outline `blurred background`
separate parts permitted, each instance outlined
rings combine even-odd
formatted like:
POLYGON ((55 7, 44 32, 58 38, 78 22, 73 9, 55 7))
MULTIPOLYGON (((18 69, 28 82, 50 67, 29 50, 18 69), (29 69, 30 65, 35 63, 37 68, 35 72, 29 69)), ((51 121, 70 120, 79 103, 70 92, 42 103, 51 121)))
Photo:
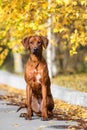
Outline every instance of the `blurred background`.
POLYGON ((29 57, 29 51, 24 49, 24 48, 21 43, 21 41, 24 37, 34 35, 41 35, 46 36, 49 40, 49 45, 47 49, 43 51, 43 54, 47 61, 49 70, 50 77, 52 78, 52 83, 70 88, 71 88, 82 91, 87 92, 87 1, 85 0, 38 0, 40 1, 34 0, 1 0, 0 3, 0 74, 1 78, 0 82, 4 81, 4 76, 8 75, 7 76, 7 78, 6 82, 8 82, 8 77, 9 77, 8 73, 4 73, 7 71, 18 76, 18 75, 23 76, 24 71, 24 67, 29 57))

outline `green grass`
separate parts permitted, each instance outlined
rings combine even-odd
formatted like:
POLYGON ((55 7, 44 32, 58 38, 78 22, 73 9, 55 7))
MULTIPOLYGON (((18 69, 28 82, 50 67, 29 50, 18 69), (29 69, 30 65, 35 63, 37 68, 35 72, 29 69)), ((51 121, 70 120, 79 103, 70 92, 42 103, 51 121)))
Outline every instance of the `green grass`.
POLYGON ((55 84, 68 88, 69 88, 80 91, 85 92, 87 92, 87 74, 76 74, 72 75, 59 75, 56 77, 52 79, 52 83, 55 84))

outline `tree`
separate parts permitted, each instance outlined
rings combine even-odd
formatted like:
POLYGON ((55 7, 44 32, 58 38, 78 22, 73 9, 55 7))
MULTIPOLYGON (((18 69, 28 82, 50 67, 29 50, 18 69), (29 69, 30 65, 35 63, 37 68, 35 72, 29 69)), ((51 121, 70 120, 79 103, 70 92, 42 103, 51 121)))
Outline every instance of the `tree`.
MULTIPOLYGON (((87 45, 87 4, 86 0, 54 0, 50 0, 50 8, 48 8, 48 1, 46 0, 38 0, 40 1, 32 0, 34 1, 30 0, 10 0, 12 1, 6 0, 8 1, 1 0, 0 3, 0 53, 1 51, 0 59, 2 59, 0 62, 1 65, 3 62, 3 61, 7 55, 9 50, 8 48, 12 49, 13 52, 20 52, 24 49, 23 48, 21 44, 21 39, 26 36, 29 35, 39 34, 42 35, 47 35, 48 29, 48 27, 51 27, 52 34, 57 35, 59 35, 58 36, 60 40, 59 41, 65 45, 69 44, 68 45, 67 47, 69 48, 70 52, 71 55, 77 53, 76 50, 80 45, 84 45, 83 46, 87 45), (51 24, 48 25, 48 20, 50 17, 51 15, 51 24), (9 47, 3 50, 3 45, 9 47)), ((52 39, 52 44, 55 44, 52 39)))

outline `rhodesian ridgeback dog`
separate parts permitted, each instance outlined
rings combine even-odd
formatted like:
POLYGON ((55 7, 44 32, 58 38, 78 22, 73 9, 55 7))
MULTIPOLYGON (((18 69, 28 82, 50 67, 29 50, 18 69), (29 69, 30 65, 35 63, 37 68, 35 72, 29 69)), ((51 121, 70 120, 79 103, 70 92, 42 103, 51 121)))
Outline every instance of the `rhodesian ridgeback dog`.
POLYGON ((23 39, 22 43, 26 49, 27 48, 30 52, 30 56, 28 61, 25 67, 25 74, 26 88, 27 104, 27 110, 26 119, 30 119, 29 120, 32 118, 33 112, 38 113, 36 114, 41 114, 41 119, 44 120, 48 120, 51 115, 52 117, 53 112, 52 111, 54 107, 54 103, 53 98, 51 92, 50 86, 51 82, 50 81, 49 74, 46 61, 42 55, 43 46, 46 50, 48 43, 48 39, 46 37, 40 36, 30 36, 23 39))

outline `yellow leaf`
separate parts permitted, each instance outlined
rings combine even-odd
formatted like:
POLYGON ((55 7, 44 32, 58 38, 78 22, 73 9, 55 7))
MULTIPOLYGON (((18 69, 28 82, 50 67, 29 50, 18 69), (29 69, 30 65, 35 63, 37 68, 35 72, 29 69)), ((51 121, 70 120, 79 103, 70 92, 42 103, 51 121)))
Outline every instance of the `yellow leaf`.
POLYGON ((53 30, 54 33, 57 33, 58 31, 57 27, 56 29, 55 27, 53 30))
POLYGON ((87 61, 87 56, 86 57, 85 55, 84 60, 87 61))
POLYGON ((45 9, 48 7, 48 3, 44 3, 42 6, 44 10, 45 9))
POLYGON ((18 124, 13 124, 14 128, 15 127, 21 126, 18 124))

